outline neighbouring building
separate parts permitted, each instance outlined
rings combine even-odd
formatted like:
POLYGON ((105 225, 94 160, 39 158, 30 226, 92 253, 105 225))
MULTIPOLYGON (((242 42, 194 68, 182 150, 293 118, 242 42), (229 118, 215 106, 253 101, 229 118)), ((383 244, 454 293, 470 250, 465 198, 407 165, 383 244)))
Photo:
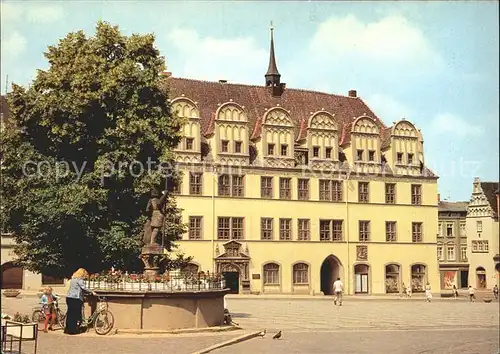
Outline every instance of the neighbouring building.
POLYGON ((439 215, 437 245, 437 257, 439 262, 439 266, 441 283, 441 289, 446 290, 452 290, 454 285, 458 289, 468 287, 469 269, 467 246, 466 223, 467 210, 468 202, 457 202, 439 201, 438 207, 439 215))
POLYGON ((469 284, 478 289, 491 289, 496 284, 500 286, 499 225, 499 182, 481 182, 477 176, 473 184, 472 196, 467 208, 466 231, 468 247, 469 275, 469 284))
POLYGON ((437 177, 425 165, 422 133, 412 122, 402 119, 388 126, 367 106, 353 89, 345 96, 285 87, 276 65, 273 36, 271 31, 270 59, 264 85, 260 86, 177 78, 168 73, 167 85, 173 111, 185 118, 184 137, 177 150, 179 167, 183 174, 182 182, 177 188, 177 200, 189 229, 180 242, 180 249, 193 258, 192 269, 222 273, 233 292, 256 293, 332 293, 332 283, 337 276, 342 279, 349 294, 379 294, 399 291, 403 284, 412 286, 414 291, 423 291, 426 281, 436 290, 440 287, 439 265, 436 257, 438 216, 437 177))

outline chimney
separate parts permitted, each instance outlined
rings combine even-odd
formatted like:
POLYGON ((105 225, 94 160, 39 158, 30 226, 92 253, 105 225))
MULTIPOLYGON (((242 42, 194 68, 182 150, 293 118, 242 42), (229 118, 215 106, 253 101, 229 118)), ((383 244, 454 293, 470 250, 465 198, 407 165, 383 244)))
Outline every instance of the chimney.
POLYGON ((227 80, 225 80, 221 79, 220 81, 219 79, 219 83, 223 83, 221 84, 227 83, 227 80))
POLYGON ((440 202, 440 195, 438 192, 437 197, 437 201, 440 202))
POLYGON ((357 96, 357 91, 355 90, 349 90, 348 93, 348 97, 351 97, 356 98, 357 96))

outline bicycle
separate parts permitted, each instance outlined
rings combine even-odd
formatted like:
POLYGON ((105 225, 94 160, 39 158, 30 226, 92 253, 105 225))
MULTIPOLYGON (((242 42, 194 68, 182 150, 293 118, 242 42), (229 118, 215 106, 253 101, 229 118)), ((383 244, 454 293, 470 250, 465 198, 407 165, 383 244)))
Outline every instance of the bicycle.
POLYGON ((82 322, 80 326, 87 329, 84 331, 88 331, 91 324, 98 335, 105 335, 111 331, 114 325, 114 318, 113 314, 109 311, 108 307, 108 303, 105 301, 105 297, 101 297, 97 296, 98 300, 95 311, 87 319, 82 312, 82 322))
MULTIPOLYGON (((64 328, 65 324, 66 314, 62 312, 63 311, 59 308, 58 301, 59 300, 56 300, 53 302, 56 313, 56 323, 59 327, 64 328)), ((40 307, 36 307, 32 314, 32 321, 37 323, 44 322, 46 318, 46 316, 42 306, 38 306, 40 307)))

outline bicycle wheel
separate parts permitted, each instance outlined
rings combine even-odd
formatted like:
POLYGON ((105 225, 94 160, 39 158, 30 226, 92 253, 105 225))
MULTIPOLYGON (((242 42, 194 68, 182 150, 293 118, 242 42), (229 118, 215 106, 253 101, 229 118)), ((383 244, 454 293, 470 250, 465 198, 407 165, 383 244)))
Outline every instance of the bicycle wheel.
POLYGON ((93 324, 95 332, 99 335, 105 335, 110 332, 114 325, 114 317, 112 313, 108 310, 103 310, 98 313, 95 319, 93 324))
POLYGON ((44 322, 45 318, 45 316, 42 310, 34 310, 32 314, 32 321, 36 323, 44 322))
POLYGON ((66 313, 65 315, 61 310, 57 310, 57 323, 61 328, 65 328, 66 313))

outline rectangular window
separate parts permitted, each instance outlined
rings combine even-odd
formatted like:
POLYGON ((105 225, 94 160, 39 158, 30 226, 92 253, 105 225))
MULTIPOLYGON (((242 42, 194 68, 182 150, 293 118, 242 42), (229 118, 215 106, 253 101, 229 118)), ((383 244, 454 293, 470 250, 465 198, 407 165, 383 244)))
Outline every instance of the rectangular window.
POLYGON ((331 239, 331 220, 320 220, 320 241, 330 241, 331 239))
POLYGON ((438 223, 438 233, 439 237, 443 237, 443 225, 440 221, 440 223, 438 223))
POLYGON ((484 246, 484 250, 485 252, 489 252, 489 241, 487 240, 483 240, 482 242, 484 246))
POLYGON ((385 198, 386 204, 395 204, 396 198, 396 185, 393 183, 386 183, 385 186, 385 198))
POLYGON ((264 198, 273 198, 273 178, 271 177, 261 177, 261 197, 264 198))
POLYGON ((308 265, 303 263, 298 263, 293 266, 293 285, 305 285, 309 284, 308 279, 308 265))
POLYGON ((310 220, 308 219, 298 219, 298 240, 302 241, 306 241, 310 240, 310 220))
POLYGON ((330 201, 331 199, 331 181, 327 180, 319 180, 319 200, 324 201, 330 201))
POLYGON ((461 235, 465 235, 466 222, 462 221, 460 221, 460 233, 461 235))
POLYGON ((343 197, 343 182, 341 181, 332 181, 332 200, 336 202, 338 202, 342 201, 343 197))
POLYGON ((313 156, 314 158, 318 158, 319 157, 320 147, 316 146, 314 146, 313 149, 313 156))
POLYGON ((477 232, 482 232, 483 228, 482 227, 482 221, 476 221, 476 226, 477 232))
POLYGON ((414 154, 410 153, 407 155, 407 159, 408 165, 412 165, 413 164, 413 160, 414 154))
POLYGON ((194 148, 194 138, 186 138, 186 150, 193 150, 194 148))
POLYGON ((461 245, 461 260, 463 261, 467 261, 467 245, 461 245))
POLYGON ((451 223, 447 223, 446 226, 446 236, 449 237, 453 237, 453 224, 451 223))
POLYGON ((235 197, 240 197, 244 196, 244 177, 242 176, 232 176, 232 196, 235 197))
POLYGON ((333 220, 333 229, 332 240, 335 241, 342 241, 343 239, 343 232, 342 228, 343 222, 342 220, 333 220))
POLYGON ((234 150, 235 153, 241 153, 242 151, 242 142, 240 141, 235 141, 234 150))
POLYGON ((233 240, 243 240, 244 238, 244 219, 241 217, 233 217, 232 220, 232 224, 231 235, 233 240))
POLYGON ((279 267, 278 265, 273 263, 269 263, 264 266, 264 285, 271 285, 278 286, 279 284, 279 267))
POLYGON ((298 199, 301 200, 308 200, 309 198, 309 180, 307 179, 298 179, 298 199))
POLYGON ((290 240, 292 239, 291 234, 292 234, 291 225, 292 220, 290 219, 280 219, 279 221, 280 225, 279 238, 281 240, 290 240))
POLYGON ((267 147, 267 155, 274 155, 274 150, 275 144, 269 143, 267 147))
POLYGON ((417 243, 423 242, 422 241, 422 223, 420 222, 413 222, 412 225, 412 242, 417 243))
POLYGON ((225 153, 229 151, 228 146, 229 148, 229 141, 227 140, 222 140, 221 143, 221 152, 225 153))
POLYGON ((359 221, 359 241, 362 242, 368 242, 370 239, 370 221, 359 221))
POLYGON ((189 223, 188 236, 190 240, 197 240, 202 239, 202 217, 200 216, 190 216, 189 219, 189 223))
POLYGON ((371 150, 369 152, 369 161, 373 162, 374 160, 375 162, 375 151, 371 150))
POLYGON ((261 221, 261 239, 264 240, 272 240, 273 238, 273 219, 271 218, 262 218, 261 221))
POLYGON ((230 238, 230 218, 228 217, 219 217, 218 220, 218 229, 217 238, 220 240, 229 240, 230 238))
POLYGON ((291 199, 291 178, 280 178, 280 182, 279 180, 280 186, 280 199, 291 199))
POLYGON ((397 162, 398 164, 402 164, 403 162, 403 153, 397 153, 397 162))
POLYGON ((397 241, 396 234, 396 222, 394 221, 386 221, 386 241, 389 242, 395 242, 397 241))
POLYGON ((172 193, 177 195, 182 193, 182 180, 180 179, 176 181, 174 181, 172 189, 172 193))
POLYGON ((325 158, 327 159, 331 159, 332 157, 332 148, 330 147, 326 147, 325 150, 325 158))
POLYGON ((443 248, 442 246, 438 246, 437 249, 437 259, 441 261, 444 260, 443 253, 443 248))
POLYGON ((288 145, 286 144, 282 144, 281 147, 281 156, 287 156, 288 154, 288 145))
POLYGON ((358 201, 361 203, 368 203, 369 201, 369 182, 358 182, 358 201))
POLYGON ((421 185, 411 185, 411 204, 414 205, 421 205, 421 185))
POLYGON ((190 173, 190 195, 201 195, 202 193, 202 173, 190 173))
POLYGON ((447 246, 447 260, 452 261, 456 260, 455 259, 455 246, 447 246))
POLYGON ((230 177, 229 175, 223 175, 219 176, 219 196, 230 196, 231 192, 231 188, 230 177))
POLYGON ((359 161, 363 161, 363 150, 357 150, 356 160, 359 161))
POLYGON ((478 250, 478 241, 472 241, 472 252, 477 252, 478 250))

